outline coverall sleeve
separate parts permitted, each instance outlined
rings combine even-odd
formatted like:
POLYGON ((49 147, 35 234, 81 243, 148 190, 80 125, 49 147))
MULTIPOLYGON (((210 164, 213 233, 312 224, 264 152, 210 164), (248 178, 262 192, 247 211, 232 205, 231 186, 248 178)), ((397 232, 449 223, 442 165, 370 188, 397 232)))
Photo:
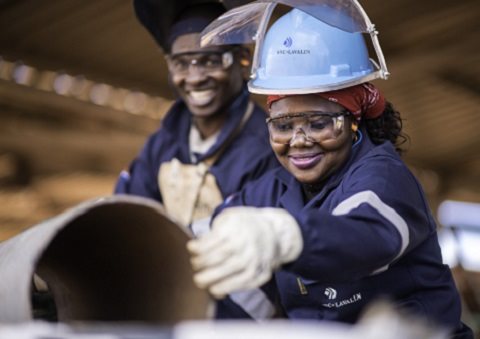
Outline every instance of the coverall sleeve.
POLYGON ((157 174, 159 166, 157 162, 154 150, 154 141, 153 136, 151 136, 138 156, 131 163, 128 170, 123 170, 118 177, 114 190, 115 194, 131 194, 154 199, 158 201, 162 202, 157 180, 157 174))
POLYGON ((388 265, 402 257, 436 231, 435 226, 419 184, 407 168, 400 162, 379 157, 355 169, 349 176, 344 178, 340 186, 336 188, 334 198, 330 200, 330 206, 322 206, 322 202, 307 204, 301 211, 293 213, 301 228, 304 241, 304 248, 299 258, 284 268, 308 279, 319 281, 340 282, 355 280, 386 269, 388 265))

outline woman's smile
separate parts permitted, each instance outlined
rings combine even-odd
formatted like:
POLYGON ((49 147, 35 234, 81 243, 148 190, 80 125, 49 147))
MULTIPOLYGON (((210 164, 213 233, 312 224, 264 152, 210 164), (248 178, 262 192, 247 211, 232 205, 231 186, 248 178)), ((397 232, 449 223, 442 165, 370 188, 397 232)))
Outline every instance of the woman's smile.
MULTIPOLYGON (((341 131, 330 139, 325 140, 320 137, 326 137, 319 133, 318 125, 308 126, 311 130, 300 134, 292 133, 292 138, 289 143, 276 143, 271 137, 271 142, 272 148, 280 163, 300 182, 306 184, 317 184, 322 182, 343 165, 348 160, 351 150, 353 137, 350 120, 346 120, 348 124, 343 124, 341 131), (313 135, 306 135, 309 133, 313 135), (316 136, 318 140, 314 139, 316 136)), ((298 95, 294 96, 288 96, 273 103, 270 110, 270 117, 274 118, 306 112, 341 112, 345 109, 338 104, 324 99, 314 95, 298 95)), ((280 125, 279 128, 286 126, 280 125)))
POLYGON ((315 152, 317 153, 302 153, 292 154, 288 156, 290 162, 297 168, 302 170, 311 168, 318 164, 322 159, 324 154, 320 152, 315 152))

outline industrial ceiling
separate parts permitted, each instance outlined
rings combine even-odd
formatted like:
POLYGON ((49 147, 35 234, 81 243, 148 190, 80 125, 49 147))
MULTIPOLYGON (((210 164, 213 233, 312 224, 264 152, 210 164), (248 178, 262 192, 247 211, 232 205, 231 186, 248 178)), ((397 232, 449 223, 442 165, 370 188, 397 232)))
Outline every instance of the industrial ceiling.
MULTIPOLYGON (((46 200, 58 207, 25 219, 9 216, 8 212, 0 212, 0 222, 25 225, 57 212, 66 205, 97 194, 110 192, 115 176, 135 155, 147 135, 157 127, 173 96, 169 86, 162 54, 152 39, 134 17, 131 1, 105 0, 86 1, 82 0, 42 1, 34 0, 2 0, 0 6, 0 184, 16 183, 16 189, 0 187, 0 199, 13 210, 12 196, 22 201, 17 187, 26 195, 29 185, 36 184, 38 194, 31 201, 46 200), (75 92, 72 86, 81 82, 83 87, 75 92), (15 174, 10 169, 14 156, 15 174), (60 192, 55 200, 50 192, 60 192)), ((405 118, 405 131, 410 137, 409 149, 404 158, 421 180, 434 207, 443 199, 456 199, 480 202, 480 44, 480 2, 476 0, 362 0, 361 3, 380 32, 380 40, 391 75, 389 81, 375 81, 405 118)))

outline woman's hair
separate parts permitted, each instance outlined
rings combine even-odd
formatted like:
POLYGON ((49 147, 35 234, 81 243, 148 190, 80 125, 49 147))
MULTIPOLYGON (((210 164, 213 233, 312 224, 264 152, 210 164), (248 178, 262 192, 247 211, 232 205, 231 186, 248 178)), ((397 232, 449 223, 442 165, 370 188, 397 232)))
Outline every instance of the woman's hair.
POLYGON ((395 147, 396 151, 401 155, 406 150, 399 147, 409 141, 409 136, 402 132, 403 123, 399 112, 394 109, 391 103, 387 101, 382 115, 374 119, 364 119, 363 121, 369 136, 373 143, 380 144, 386 141, 390 141, 395 147))

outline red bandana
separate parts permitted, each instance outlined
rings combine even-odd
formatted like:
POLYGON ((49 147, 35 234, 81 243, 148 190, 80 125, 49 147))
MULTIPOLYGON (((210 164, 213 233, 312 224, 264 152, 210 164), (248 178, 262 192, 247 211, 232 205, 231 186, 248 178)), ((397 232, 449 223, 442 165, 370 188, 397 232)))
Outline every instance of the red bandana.
MULTIPOLYGON (((385 108, 385 99, 382 93, 373 85, 369 83, 362 84, 334 91, 313 94, 318 95, 325 99, 339 104, 344 107, 355 116, 358 121, 363 117, 367 119, 374 119, 380 116, 383 112, 385 108)), ((286 97, 292 96, 294 95, 271 95, 267 97, 267 104, 270 109, 272 103, 286 97)))

